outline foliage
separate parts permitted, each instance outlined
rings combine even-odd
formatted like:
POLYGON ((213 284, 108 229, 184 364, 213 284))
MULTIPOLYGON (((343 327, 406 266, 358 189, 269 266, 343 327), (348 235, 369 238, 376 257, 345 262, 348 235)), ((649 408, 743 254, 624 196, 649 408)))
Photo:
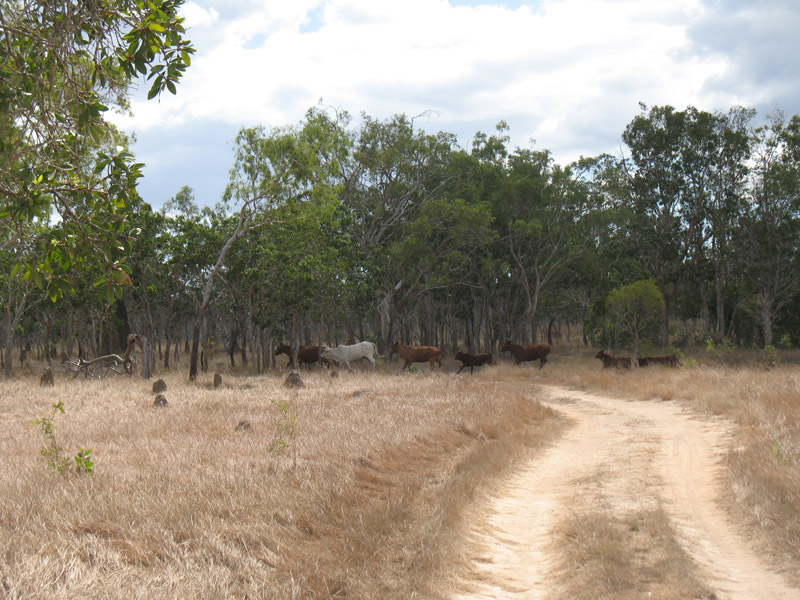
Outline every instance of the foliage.
POLYGON ((99 4, 13 1, 4 4, 0 19, 0 227, 14 234, 19 246, 39 243, 39 252, 19 264, 20 272, 55 299, 73 292, 66 273, 97 263, 105 272, 93 283, 109 298, 119 292, 119 285, 130 283, 130 269, 124 264, 134 232, 126 224, 130 203, 134 201, 142 164, 136 163, 125 139, 103 117, 112 105, 126 109, 128 85, 142 75, 152 82, 149 95, 152 99, 164 90, 174 93, 195 49, 183 38, 184 30, 177 12, 183 0, 131 0, 99 4))
POLYGON ((299 434, 299 414, 297 408, 291 400, 282 401, 273 399, 270 399, 270 404, 277 408, 279 414, 270 422, 275 429, 273 438, 268 447, 269 452, 276 455, 281 455, 288 449, 292 448, 293 454, 293 460, 296 466, 296 440, 299 434))
POLYGON ((782 363, 778 349, 772 345, 767 345, 761 352, 760 358, 758 362, 765 368, 770 369, 777 367, 782 363))
MULTIPOLYGON (((17 63, 0 62, 0 87, 16 118, 0 113, 1 202, 9 209, 0 218, 0 308, 4 309, 5 354, 12 357, 15 342, 35 345, 40 337, 66 354, 92 354, 115 321, 120 303, 131 310, 131 320, 155 341, 166 339, 165 368, 172 348, 191 335, 193 358, 203 339, 222 347, 257 350, 261 366, 269 363, 268 344, 289 339, 290 345, 374 339, 385 354, 394 339, 402 337, 433 345, 497 346, 498 340, 535 341, 540 335, 553 345, 577 323, 584 342, 651 347, 710 342, 709 352, 728 352, 727 347, 784 345, 795 337, 800 305, 800 117, 771 116, 765 126, 752 128, 753 111, 738 106, 721 113, 666 106, 645 107, 625 128, 623 155, 586 157, 567 165, 557 165, 548 149, 509 148, 508 126, 501 121, 491 134, 477 132, 469 149, 460 149, 452 133, 423 131, 408 115, 354 120, 344 110, 320 105, 309 110, 299 123, 280 127, 243 127, 236 137, 229 183, 218 206, 197 207, 192 189, 184 185, 160 211, 153 211, 120 176, 135 171, 125 138, 98 119, 102 135, 73 131, 70 149, 44 153, 39 161, 68 161, 71 169, 54 170, 62 185, 55 193, 42 178, 39 195, 14 196, 22 165, 31 155, 21 128, 40 124, 26 121, 3 84, 17 63), (63 303, 56 312, 46 306, 38 287, 63 303), (24 210, 13 207, 23 197, 31 199, 24 210)), ((123 107, 127 80, 122 70, 120 84, 91 88, 123 107)), ((155 51, 153 67, 169 59, 155 51)), ((191 358, 190 379, 197 375, 196 359, 191 358)), ((167 19, 181 39, 180 22, 167 19)), ((151 75, 170 74, 167 66, 151 75)))
POLYGON ((713 354, 719 357, 732 355, 736 348, 736 344, 729 337, 716 344, 713 339, 709 337, 706 340, 706 352, 713 354))
POLYGON ((56 433, 55 417, 58 413, 65 414, 64 406, 62 400, 52 405, 51 415, 34 419, 31 423, 38 426, 47 443, 40 450, 40 454, 45 457, 49 468, 60 473, 73 472, 80 475, 94 473, 94 463, 91 459, 91 450, 80 448, 74 458, 74 465, 70 459, 64 455, 64 451, 57 440, 56 433))
POLYGON ((654 280, 644 280, 612 290, 606 300, 606 307, 613 322, 616 340, 622 327, 633 337, 634 351, 638 350, 639 337, 651 330, 657 325, 660 313, 664 306, 664 300, 654 280))
POLYGON ((91 459, 91 449, 85 449, 79 448, 77 453, 74 458, 75 466, 75 471, 80 474, 92 474, 93 472, 94 463, 91 459))

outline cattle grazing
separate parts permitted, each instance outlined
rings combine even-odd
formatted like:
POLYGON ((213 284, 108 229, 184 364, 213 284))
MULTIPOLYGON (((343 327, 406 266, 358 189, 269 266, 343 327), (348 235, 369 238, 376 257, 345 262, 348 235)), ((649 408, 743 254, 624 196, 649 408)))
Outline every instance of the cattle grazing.
POLYGON ((600 359, 603 364, 603 368, 621 368, 630 369, 632 364, 632 359, 628 356, 613 356, 606 353, 601 349, 595 356, 595 358, 600 359))
POLYGON ((523 346, 518 344, 514 344, 508 339, 501 348, 501 352, 510 352, 514 358, 515 365, 519 365, 523 362, 540 360, 540 370, 547 361, 547 356, 552 348, 546 344, 536 344, 527 346, 523 346))
POLYGON ((661 356, 638 357, 637 362, 639 367, 644 367, 652 365, 662 365, 672 367, 676 367, 681 365, 681 364, 676 354, 671 355, 661 356))
POLYGON ((476 354, 465 352, 459 352, 455 355, 455 359, 461 361, 463 365, 459 369, 456 374, 459 374, 465 367, 470 366, 470 374, 473 374, 474 366, 493 365, 497 363, 493 359, 492 354, 488 353, 476 354))
MULTIPOLYGON (((308 346, 301 346, 298 350, 297 360, 299 366, 303 366, 305 364, 311 364, 319 360, 322 347, 317 345, 310 345, 308 346)), ((291 359, 291 350, 289 345, 283 344, 279 344, 274 354, 277 356, 281 354, 286 354, 291 359)), ((320 361, 327 366, 330 365, 330 361, 325 360, 320 361)))
POLYGON ((376 345, 372 342, 367 341, 363 341, 359 343, 351 345, 339 345, 335 348, 323 347, 321 354, 322 359, 331 359, 341 364, 344 364, 347 369, 350 369, 350 363, 362 359, 367 359, 372 365, 373 369, 376 367, 375 358, 378 354, 376 345))
POLYGON ((395 341, 390 352, 398 354, 405 360, 403 369, 406 369, 410 364, 420 362, 429 362, 432 370, 434 369, 434 363, 438 363, 439 367, 442 368, 442 353, 440 348, 425 346, 406 346, 401 344, 400 341, 395 341))

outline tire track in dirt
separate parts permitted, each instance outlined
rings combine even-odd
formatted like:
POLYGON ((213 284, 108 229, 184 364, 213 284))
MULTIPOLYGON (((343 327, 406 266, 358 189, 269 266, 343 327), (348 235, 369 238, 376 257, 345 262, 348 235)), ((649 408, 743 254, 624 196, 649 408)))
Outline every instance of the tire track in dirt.
POLYGON ((550 448, 520 468, 489 497, 478 504, 470 522, 471 544, 474 549, 470 576, 454 599, 508 598, 513 599, 547 598, 558 593, 554 574, 557 562, 552 540, 555 526, 589 500, 610 513, 651 509, 662 505, 678 531, 679 541, 699 567, 700 575, 720 599, 783 600, 800 599, 800 590, 790 587, 779 574, 772 573, 739 535, 715 500, 721 489, 718 482, 720 457, 726 448, 727 434, 722 421, 697 419, 673 402, 632 402, 553 387, 543 388, 553 409, 566 414, 573 426, 550 448))

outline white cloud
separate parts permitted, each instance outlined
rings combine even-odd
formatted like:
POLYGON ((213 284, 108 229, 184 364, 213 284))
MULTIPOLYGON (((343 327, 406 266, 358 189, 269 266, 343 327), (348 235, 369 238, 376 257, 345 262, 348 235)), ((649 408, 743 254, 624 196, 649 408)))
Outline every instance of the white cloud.
MULTIPOLYGON (((194 0, 183 6, 189 33, 198 50, 175 98, 167 94, 158 102, 135 98, 133 119, 117 119, 123 128, 136 130, 140 136, 190 124, 223 123, 228 126, 292 124, 320 99, 356 114, 362 111, 380 119, 402 111, 413 116, 431 108, 440 116, 426 127, 456 132, 466 146, 475 130, 505 118, 511 126, 512 142, 524 146, 534 137, 539 147, 551 149, 560 162, 603 151, 615 151, 624 126, 638 113, 638 102, 725 110, 734 103, 767 102, 770 92, 753 82, 761 76, 767 53, 752 52, 745 23, 756 23, 752 39, 776 47, 794 28, 780 25, 797 19, 800 9, 788 9, 778 0, 771 0, 777 7, 755 20, 753 7, 732 10, 737 0, 717 0, 707 7, 702 0, 543 0, 534 10, 525 5, 515 9, 498 5, 454 6, 444 0, 237 0, 222 2, 194 0), (778 39, 769 39, 777 27, 778 39), (749 81, 736 80, 743 73, 749 81)), ((798 85, 786 80, 795 67, 786 67, 774 90, 788 98, 798 85)))
POLYGON ((206 9, 198 5, 194 2, 190 1, 183 5, 181 10, 181 14, 184 18, 184 27, 188 28, 199 27, 206 27, 212 25, 218 21, 219 17, 219 13, 212 7, 206 9))

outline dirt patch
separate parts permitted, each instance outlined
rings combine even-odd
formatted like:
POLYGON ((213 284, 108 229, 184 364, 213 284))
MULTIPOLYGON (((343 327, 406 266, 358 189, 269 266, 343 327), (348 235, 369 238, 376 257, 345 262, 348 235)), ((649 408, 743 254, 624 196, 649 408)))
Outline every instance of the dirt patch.
POLYGON ((492 496, 478 503, 470 518, 472 570, 455 598, 697 597, 715 598, 776 599, 800 598, 800 590, 793 588, 758 557, 718 503, 720 460, 728 445, 728 431, 724 420, 699 419, 671 401, 628 401, 551 387, 545 389, 551 405, 572 421, 572 427, 557 443, 513 474, 492 496), (570 540, 580 535, 597 540, 595 532, 603 527, 617 546, 592 550, 605 557, 597 572, 585 574, 588 582, 601 576, 606 584, 614 581, 613 561, 628 561, 628 577, 620 575, 618 585, 589 591, 582 597, 573 584, 591 561, 570 549, 570 540), (644 530, 643 517, 664 514, 666 526, 641 549, 627 557, 621 551, 636 547, 644 530), (687 568, 675 568, 678 553, 686 558, 687 568), (630 577, 631 562, 639 576, 630 577))

